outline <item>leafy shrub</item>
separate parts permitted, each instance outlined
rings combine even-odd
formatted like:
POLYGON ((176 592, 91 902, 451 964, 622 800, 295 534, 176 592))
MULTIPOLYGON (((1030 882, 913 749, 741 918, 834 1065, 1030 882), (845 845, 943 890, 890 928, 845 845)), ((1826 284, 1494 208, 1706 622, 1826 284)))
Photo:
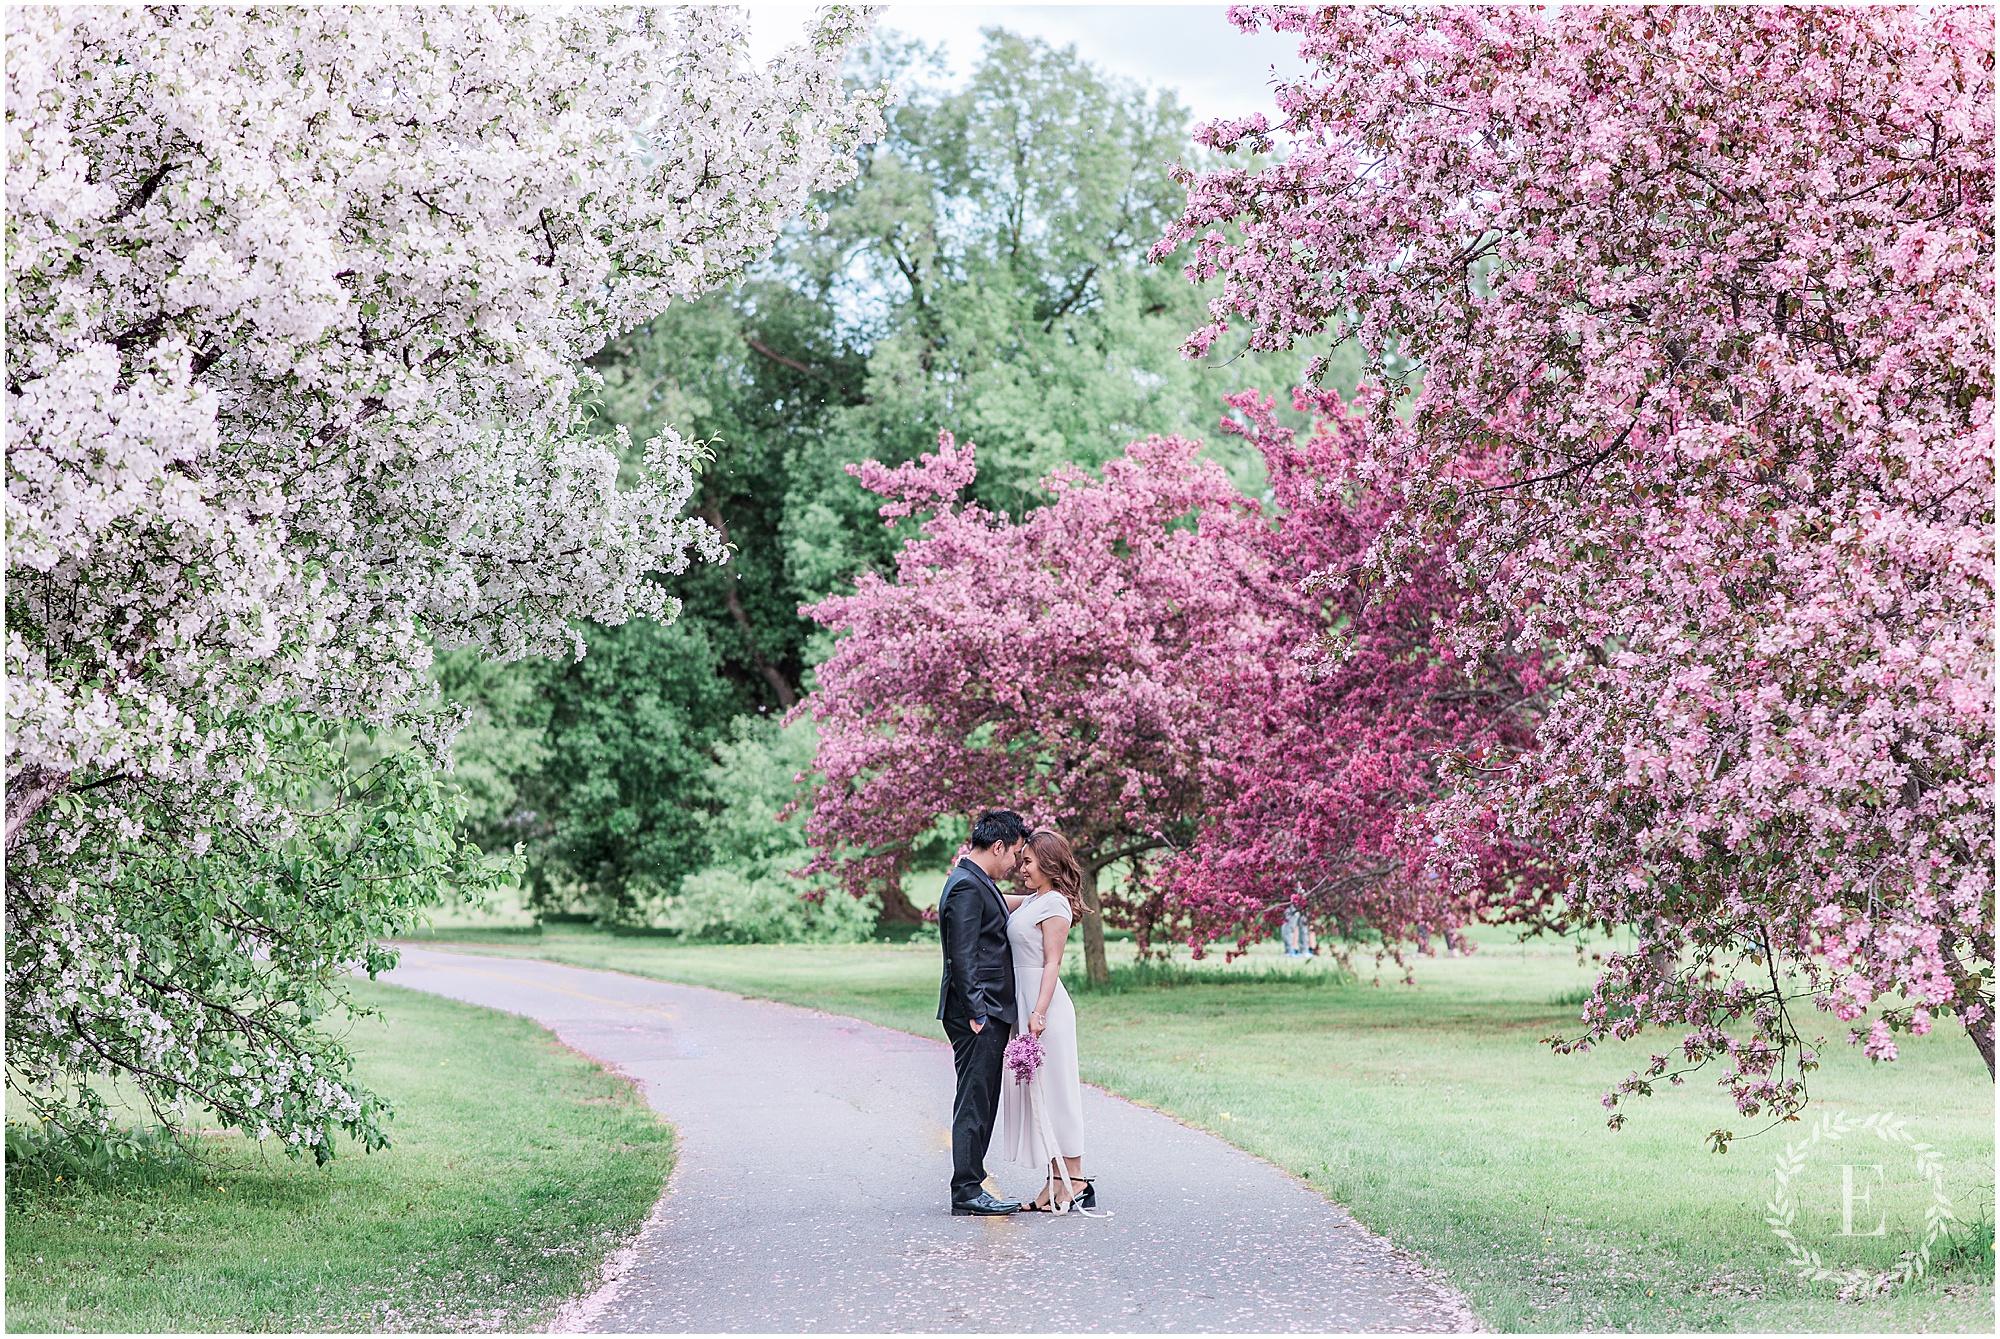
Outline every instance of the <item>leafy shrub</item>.
POLYGON ((700 817, 702 837, 715 862, 682 878, 672 896, 652 898, 641 906, 647 924, 695 940, 730 943, 861 942, 871 938, 881 910, 877 898, 861 899, 795 877, 789 872, 809 861, 801 817, 777 823, 776 816, 795 794, 795 777, 810 767, 817 743, 813 724, 805 719, 784 727, 772 718, 745 716, 732 721, 728 737, 713 746, 717 760, 701 781, 716 806, 713 812, 700 817))
POLYGON ((104 1130, 66 1129, 51 1121, 7 1123, 5 1130, 5 1164, 8 1187, 46 1189, 61 1183, 102 1182, 116 1177, 121 1179, 170 1177, 196 1174, 201 1170, 200 1151, 193 1139, 166 1126, 121 1128, 114 1125, 104 1130))
POLYGON ((871 939, 880 907, 873 899, 857 900, 835 890, 816 903, 803 897, 807 885, 787 875, 757 877, 726 868, 712 867, 685 878, 679 895, 667 901, 654 923, 694 940, 728 943, 861 942, 871 939))
POLYGON ((566 910, 579 889, 585 907, 612 921, 643 920, 645 905, 711 860, 705 837, 705 809, 714 802, 705 785, 719 720, 725 719, 729 686, 718 674, 713 649, 701 627, 635 620, 622 625, 590 628, 588 655, 548 672, 544 691, 549 714, 544 759, 524 790, 546 829, 530 840, 531 899, 539 909, 566 910))
POLYGON ((341 1129, 370 1149, 387 1146, 388 1104, 351 1078, 352 1059, 340 1031, 319 1023, 346 1003, 350 981, 394 967, 397 954, 381 942, 404 933, 432 906, 456 897, 475 899, 510 876, 512 860, 486 857, 454 832, 464 808, 423 751, 405 748, 359 768, 342 748, 336 726, 275 710, 260 727, 271 754, 232 789, 174 787, 144 774, 59 795, 37 816, 29 840, 9 853, 7 900, 7 1087, 28 1109, 82 1149, 115 1136, 106 1083, 123 1082, 166 1124, 177 1126, 199 1109, 221 1125, 325 1162, 341 1129))

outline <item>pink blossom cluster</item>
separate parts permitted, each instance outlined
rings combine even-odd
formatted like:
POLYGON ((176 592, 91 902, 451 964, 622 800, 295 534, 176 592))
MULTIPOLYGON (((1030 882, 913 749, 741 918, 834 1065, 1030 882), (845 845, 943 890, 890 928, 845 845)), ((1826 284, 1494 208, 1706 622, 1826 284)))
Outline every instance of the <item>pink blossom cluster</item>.
POLYGON ((1521 843, 1496 833, 1478 845, 1475 876, 1455 887, 1426 867, 1432 842, 1420 819, 1439 794, 1441 760, 1511 756, 1530 746, 1547 686, 1537 658, 1495 650, 1466 663, 1448 643, 1448 629, 1465 599, 1441 558, 1420 562, 1400 584, 1384 592, 1365 564, 1372 544, 1401 501, 1387 481, 1365 482, 1370 427, 1366 397, 1351 408, 1330 392, 1298 391, 1293 408, 1315 416, 1314 429, 1302 437, 1277 422, 1274 403, 1252 391, 1229 399, 1237 415, 1222 426, 1254 444, 1265 462, 1273 515, 1258 537, 1271 566, 1261 601, 1286 615, 1271 622, 1271 636, 1233 665, 1211 667, 1225 732, 1209 814, 1192 849, 1170 868, 1171 897, 1197 957, 1211 938, 1267 938, 1292 907, 1304 912, 1337 947, 1370 936, 1400 962, 1403 941, 1428 951, 1435 939, 1468 948, 1459 929, 1470 921, 1539 921, 1554 890, 1553 874, 1521 843))
POLYGON ((1032 1082, 1045 1059, 1045 1052, 1037 1036, 1029 1032, 1021 1032, 1010 1040, 1005 1049, 1004 1064, 1013 1075, 1017 1083, 1025 1084, 1032 1082))
POLYGON ((1261 937, 1295 905, 1344 937, 1374 936, 1400 959, 1400 945, 1453 937, 1468 918, 1533 919, 1545 910, 1553 878, 1522 844, 1497 832, 1483 850, 1484 877, 1470 895, 1425 866, 1431 835, 1412 821, 1437 796, 1440 757, 1510 755, 1529 744, 1544 683, 1537 659, 1495 652, 1467 669, 1441 633, 1461 598, 1439 562, 1380 602, 1363 563, 1394 495, 1359 474, 1370 423, 1331 395, 1300 393, 1296 407, 1321 419, 1302 442, 1275 420, 1273 404, 1250 392, 1230 402, 1241 418, 1224 424, 1264 454, 1275 511, 1243 499, 1192 441, 1160 437, 1130 444, 1099 481, 1072 468, 1044 480, 1049 500, 1017 520, 955 501, 972 479, 973 450, 944 436, 936 453, 893 469, 868 461, 851 472, 884 497, 887 521, 929 512, 892 578, 864 574, 853 595, 830 598, 804 611, 842 635, 804 705, 820 728, 809 832, 818 850, 806 873, 834 873, 856 894, 899 877, 939 815, 1007 802, 1070 835, 1093 889, 1097 871, 1117 859, 1138 862, 1105 906, 1148 950, 1171 934, 1200 952, 1215 939, 1261 937), (1313 647, 1330 633, 1341 645, 1327 656, 1313 647))
MULTIPOLYGON (((1286 150, 1275 162, 1187 176, 1188 210, 1155 254, 1192 243, 1191 278, 1219 280, 1220 295, 1188 348, 1205 351, 1240 321, 1253 348, 1282 348, 1322 330, 1359 341, 1384 394, 1356 477, 1393 481, 1401 499, 1367 558, 1391 583, 1421 582, 1438 552, 1467 593, 1450 631, 1462 657, 1540 656, 1554 684, 1532 748, 1506 746, 1458 772, 1450 800, 1433 808, 1438 872, 1472 889, 1496 831, 1556 864, 1573 923, 1631 927, 1640 946, 1609 961, 1572 1049, 1660 1024, 1681 1030, 1681 1062, 1719 1061, 1743 1113, 1795 1111, 1813 1056, 1793 1011, 1802 998, 1846 1021, 1872 1057, 1894 1058, 1893 1032, 1954 1014, 1993 1065, 1993 46, 1989 11, 1879 8, 1269 8, 1233 10, 1238 23, 1296 34, 1312 73, 1278 92, 1285 124, 1216 123, 1202 137, 1222 152, 1286 150)), ((1645 1091, 1675 1063, 1662 1055, 1610 1095, 1645 1091)))
POLYGON ((888 521, 926 510, 920 533, 899 553, 893 578, 865 572, 851 595, 831 597, 801 611, 841 636, 800 711, 812 713, 821 734, 808 830, 818 850, 807 872, 834 874, 855 894, 902 876, 915 844, 940 818, 983 803, 1008 803, 1069 835, 1091 880, 1104 865, 1188 840, 1211 784, 1217 752, 1228 740, 1217 674, 1266 641, 1275 611, 1253 596, 1268 585, 1268 562, 1257 541, 1257 511, 1188 440, 1158 436, 1134 443, 1096 479, 1071 466, 1042 481, 1051 500, 1017 520, 955 499, 971 478, 972 449, 945 434, 936 453, 892 470, 872 462, 849 469, 890 501, 880 509, 888 521))

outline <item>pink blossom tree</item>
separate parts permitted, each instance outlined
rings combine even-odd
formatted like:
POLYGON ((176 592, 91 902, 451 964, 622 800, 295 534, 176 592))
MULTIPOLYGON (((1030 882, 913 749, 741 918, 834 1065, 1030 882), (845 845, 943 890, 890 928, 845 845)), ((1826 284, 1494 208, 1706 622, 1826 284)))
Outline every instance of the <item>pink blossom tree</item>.
POLYGON ((1444 633, 1465 598, 1438 557, 1413 564, 1407 580, 1383 594, 1364 563, 1375 537, 1400 500, 1387 480, 1364 481, 1368 431, 1365 401, 1350 411, 1334 393, 1297 391, 1293 408, 1316 416, 1315 429, 1302 437, 1277 422, 1273 403, 1251 390, 1228 400, 1240 417, 1222 424, 1261 451, 1274 513, 1258 535, 1269 562, 1264 602, 1285 614, 1270 621, 1271 635, 1233 666, 1218 669, 1221 785, 1196 843, 1170 870, 1170 895, 1194 944, 1235 935, 1240 948, 1269 935, 1292 907, 1343 947, 1370 940, 1400 963, 1403 943, 1428 951, 1435 937, 1465 948, 1460 928, 1474 920, 1539 923, 1551 904, 1554 875, 1524 844, 1496 832, 1478 845, 1475 876, 1455 885, 1425 867, 1433 842, 1420 819, 1439 792, 1442 763, 1513 755, 1531 746, 1546 684, 1538 658, 1493 649, 1465 663, 1444 633), (1316 637, 1327 656, 1301 655, 1301 645, 1316 637))
MULTIPOLYGON (((1454 634, 1466 653, 1541 652, 1563 681, 1531 749, 1482 763, 1433 814, 1445 873, 1477 877, 1475 832, 1497 828, 1560 860, 1573 921, 1632 927, 1639 947, 1609 959, 1570 1050, 1658 1025, 1679 1029, 1686 1066, 1717 1060, 1743 1114, 1796 1112, 1814 1056, 1796 1011, 1803 999, 1845 1021, 1872 1058, 1894 1059, 1893 1033, 1956 1015, 1992 1071, 1992 640, 1993 94, 1990 14, 1969 9, 1576 9, 1234 10, 1238 24, 1297 33, 1313 74, 1279 92, 1289 153, 1268 166, 1187 176, 1188 208, 1155 255, 1193 241, 1192 278, 1220 277, 1222 293, 1189 349, 1208 350, 1240 318, 1252 347, 1277 349, 1324 328, 1359 341, 1385 394, 1365 466, 1403 479, 1403 505, 1377 536, 1372 561, 1405 582, 1440 545, 1468 591, 1454 634), (1474 482, 1461 465, 1475 455, 1493 472, 1474 482)), ((1203 129, 1223 153, 1276 148, 1274 131, 1256 117, 1203 129)), ((1686 1072, 1664 1053, 1605 1096, 1607 1105, 1686 1072)))
POLYGON ((891 580, 864 576, 855 593, 811 607, 812 617, 845 635, 806 704, 821 728, 810 833, 820 852, 807 871, 836 873, 854 892, 897 887, 915 844, 942 815, 1004 800, 1062 828, 1076 840, 1087 874, 1086 962, 1104 979, 1096 876, 1119 859, 1150 861, 1110 907, 1147 946, 1172 933, 1199 951, 1215 939, 1263 937, 1295 905, 1343 941, 1374 940, 1388 953, 1455 934, 1468 919, 1537 916, 1548 901, 1549 876, 1519 843, 1498 835, 1483 851, 1483 878, 1455 887, 1424 867, 1430 837, 1407 822, 1436 792, 1440 759, 1525 748, 1542 682, 1536 661, 1495 653, 1466 667, 1437 631, 1461 598, 1436 561, 1386 601, 1372 600, 1361 564, 1392 495, 1357 475, 1367 424, 1332 395, 1301 393, 1296 405, 1322 421, 1302 443, 1276 421, 1272 404, 1251 391, 1230 401, 1243 420, 1223 424, 1263 451, 1277 511, 1268 518, 1179 438, 1134 442, 1099 482, 1072 470, 1045 481, 1055 500, 1017 521, 952 501, 973 479, 972 453, 945 439, 937 455, 891 470, 871 462, 854 468, 891 524, 924 509, 933 513, 891 580), (1323 633, 1344 644, 1340 664, 1328 672, 1299 646, 1323 633))
POLYGON ((1215 690, 1230 667, 1269 638, 1269 617, 1252 593, 1269 585, 1254 509, 1190 440, 1155 437, 1134 443, 1096 479, 1067 467, 1042 481, 1053 498, 1018 521, 953 499, 973 478, 973 447, 958 447, 947 433, 935 455, 892 469, 870 462, 849 468, 867 487, 891 499, 880 509, 890 525, 921 510, 932 513, 899 556, 894 579, 864 573, 853 594, 826 599, 802 611, 842 637, 803 704, 820 728, 808 831, 819 851, 805 873, 831 873, 855 893, 898 885, 917 841, 945 815, 1003 803, 1060 828, 1074 842, 1084 873, 1086 965, 1094 981, 1107 980, 1098 885, 1106 866, 1186 842, 1214 784, 1223 705, 1215 690))

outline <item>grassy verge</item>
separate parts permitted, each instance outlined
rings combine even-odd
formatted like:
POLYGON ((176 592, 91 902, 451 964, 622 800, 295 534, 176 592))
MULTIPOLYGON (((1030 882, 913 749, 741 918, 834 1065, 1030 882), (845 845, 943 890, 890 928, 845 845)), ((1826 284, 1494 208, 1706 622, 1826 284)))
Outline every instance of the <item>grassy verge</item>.
POLYGON ((324 1170, 234 1136, 205 1138, 201 1158, 185 1166, 123 1171, 116 1179, 8 1177, 6 1225, 6 1324, 9 1331, 519 1331, 535 1326, 591 1283, 601 1260, 637 1227, 656 1201, 673 1162, 672 1134, 630 1086, 522 1019, 384 985, 361 983, 357 994, 386 1015, 353 1024, 363 1081, 396 1103, 392 1149, 369 1156, 350 1145, 324 1170))
MULTIPOLYGON (((1906 1043, 1898 1063, 1876 1067, 1836 1043, 1814 1081, 1814 1111, 1904 1114, 1914 1136, 1940 1148, 1956 1211, 1971 1223, 1956 1250, 1941 1242, 1931 1277, 1886 1296, 1842 1301, 1833 1285, 1798 1282, 1765 1221, 1775 1155, 1807 1132, 1799 1125, 1758 1136, 1704 1077, 1637 1104, 1624 1132, 1606 1131, 1597 1096, 1662 1039, 1561 1059, 1538 1041, 1573 1021, 1575 999, 1592 975, 1561 948, 1513 945, 1493 936, 1474 956, 1422 962, 1416 987, 1357 983, 1322 969, 1286 970, 1266 955, 1229 967, 1152 973, 1121 966, 1111 992, 1077 992, 1085 1078, 1205 1128, 1303 1177, 1374 1229, 1425 1255, 1466 1293, 1485 1322, 1501 1330, 1993 1331, 1993 1089, 1971 1045, 1949 1029, 1906 1043), (1727 1156, 1706 1151, 1703 1135, 1718 1124, 1744 1135, 1727 1156)), ((797 1003, 935 1036, 936 946, 690 947, 569 930, 479 948, 613 969, 797 1003)), ((1913 1240, 1930 1197, 1901 1151, 1874 1142, 1817 1147, 1794 1186, 1800 1236, 1834 1260, 1885 1264, 1913 1240), (1839 1237, 1843 1162, 1860 1166, 1855 1231, 1885 1220, 1882 1238, 1839 1237)), ((1116 1168, 1100 1168, 1115 1197, 1116 1168)))

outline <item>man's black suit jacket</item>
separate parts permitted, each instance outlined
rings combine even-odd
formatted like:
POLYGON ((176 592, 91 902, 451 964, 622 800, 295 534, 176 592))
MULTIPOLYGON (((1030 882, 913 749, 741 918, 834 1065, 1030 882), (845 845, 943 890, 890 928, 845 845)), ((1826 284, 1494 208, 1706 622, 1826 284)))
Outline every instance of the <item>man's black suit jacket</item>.
POLYGON ((965 1021, 981 1018, 1016 1023, 1015 975, 1006 927, 1008 913, 997 885, 970 859, 962 859, 948 875, 937 906, 944 962, 938 1018, 965 1021))

